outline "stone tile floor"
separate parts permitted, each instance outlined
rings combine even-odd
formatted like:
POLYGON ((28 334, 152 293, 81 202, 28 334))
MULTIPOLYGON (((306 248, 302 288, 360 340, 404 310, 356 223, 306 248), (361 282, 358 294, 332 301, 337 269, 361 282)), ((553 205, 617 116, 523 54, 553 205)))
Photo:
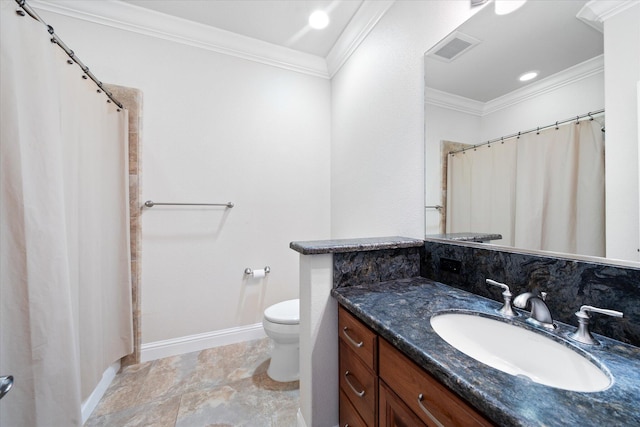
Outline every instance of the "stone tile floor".
POLYGON ((297 410, 299 406, 299 382, 279 383, 272 380, 265 374, 269 363, 270 339, 250 341, 152 361, 124 368, 115 378, 91 416, 85 423, 86 427, 106 426, 129 427, 139 426, 172 427, 236 426, 251 427, 295 427, 297 410))

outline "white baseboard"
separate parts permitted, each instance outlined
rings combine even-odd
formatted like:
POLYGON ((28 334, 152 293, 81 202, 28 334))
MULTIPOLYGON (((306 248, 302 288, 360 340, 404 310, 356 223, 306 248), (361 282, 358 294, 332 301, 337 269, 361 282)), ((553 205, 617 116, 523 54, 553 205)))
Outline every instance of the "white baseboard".
POLYGON ((255 324, 188 336, 142 344, 141 349, 141 362, 144 362, 177 355, 188 353, 235 343, 259 339, 266 337, 262 323, 255 324))
POLYGON ((100 381, 88 398, 81 404, 82 424, 84 424, 93 412, 104 395, 107 389, 120 369, 120 359, 108 367, 104 372, 100 381))

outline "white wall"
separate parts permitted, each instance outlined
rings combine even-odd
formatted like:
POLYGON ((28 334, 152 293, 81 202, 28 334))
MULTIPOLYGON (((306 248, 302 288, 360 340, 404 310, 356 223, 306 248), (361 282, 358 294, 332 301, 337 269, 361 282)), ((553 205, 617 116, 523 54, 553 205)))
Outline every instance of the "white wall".
POLYGON ((102 81, 141 89, 144 95, 142 145, 142 200, 161 202, 234 202, 236 207, 207 209, 155 207, 142 213, 142 342, 146 343, 254 324, 261 321, 264 306, 298 296, 298 254, 289 249, 289 241, 329 238, 330 84, 327 80, 167 41, 42 11, 42 16, 102 81), (245 267, 260 268, 271 266, 271 274, 261 281, 244 279, 245 267))
POLYGON ((464 21, 472 12, 468 1, 404 1, 398 0, 391 8, 332 80, 331 191, 331 233, 334 238, 395 235, 422 238, 424 234, 424 183, 425 175, 424 152, 424 109, 423 56, 424 52, 464 21))

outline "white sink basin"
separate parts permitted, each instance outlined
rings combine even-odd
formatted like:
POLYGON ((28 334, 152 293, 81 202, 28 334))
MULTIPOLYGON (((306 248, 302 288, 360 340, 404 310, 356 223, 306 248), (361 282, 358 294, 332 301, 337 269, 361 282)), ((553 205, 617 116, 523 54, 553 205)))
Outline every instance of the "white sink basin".
POLYGON ((534 382, 548 386, 572 391, 589 392, 601 391, 609 387, 612 381, 610 376, 590 360, 573 349, 540 334, 518 326, 507 323, 498 319, 457 312, 444 312, 431 316, 431 324, 436 333, 452 346, 469 356, 491 367, 515 376, 527 377, 534 382))

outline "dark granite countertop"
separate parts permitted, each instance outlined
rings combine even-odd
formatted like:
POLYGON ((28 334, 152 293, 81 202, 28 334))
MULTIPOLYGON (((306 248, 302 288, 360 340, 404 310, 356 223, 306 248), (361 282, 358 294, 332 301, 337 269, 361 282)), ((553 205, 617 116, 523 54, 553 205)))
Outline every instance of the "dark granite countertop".
POLYGON ((290 248, 302 254, 307 255, 334 253, 339 253, 388 249, 419 247, 424 246, 424 240, 397 236, 389 237, 360 238, 348 239, 323 240, 315 241, 295 241, 290 243, 290 248))
POLYGON ((450 240, 458 241, 479 242, 484 242, 494 240, 498 240, 502 239, 502 235, 494 233, 481 233, 464 232, 460 233, 434 234, 424 236, 427 238, 432 238, 450 240))
MULTIPOLYGON (((499 426, 640 426, 640 348, 594 334, 600 342, 598 346, 574 345, 594 356, 595 360, 605 366, 613 377, 613 384, 604 391, 590 393, 569 391, 541 385, 500 371, 473 359, 455 349, 438 336, 431 327, 429 319, 436 312, 453 309, 468 310, 496 316, 495 310, 501 306, 500 302, 484 298, 425 278, 418 277, 362 286, 334 288, 332 295, 357 317, 451 389, 478 409, 499 426)), ((576 327, 559 323, 555 332, 541 331, 523 322, 526 314, 508 322, 521 324, 525 328, 549 335, 567 346, 564 334, 574 331, 576 327)))

